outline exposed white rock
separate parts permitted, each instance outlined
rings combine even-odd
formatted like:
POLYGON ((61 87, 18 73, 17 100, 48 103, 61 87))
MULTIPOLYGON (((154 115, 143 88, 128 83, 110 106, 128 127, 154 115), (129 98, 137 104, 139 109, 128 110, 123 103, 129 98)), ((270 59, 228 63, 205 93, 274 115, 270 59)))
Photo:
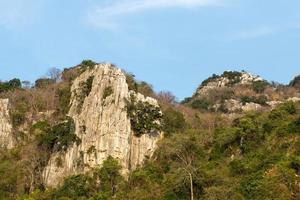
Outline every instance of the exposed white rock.
MULTIPOLYGON (((244 111, 242 112, 254 111, 262 109, 262 106, 259 104, 251 102, 249 103, 244 104, 238 100, 234 99, 228 99, 230 100, 225 100, 224 107, 227 109, 229 113, 238 113, 244 111)), ((218 104, 214 106, 214 109, 218 110, 220 108, 221 104, 218 104)))
POLYGON ((266 103, 271 107, 271 109, 277 108, 276 107, 280 104, 284 102, 281 101, 270 101, 266 103))
MULTIPOLYGON (((207 95, 210 90, 212 90, 225 87, 230 83, 230 79, 226 77, 219 77, 207 83, 206 85, 202 86, 197 90, 195 95, 198 96, 203 96, 207 95)), ((241 72, 240 81, 237 83, 235 84, 244 85, 248 85, 253 83, 254 82, 263 80, 260 76, 256 76, 246 72, 241 72)))
POLYGON ((12 126, 10 122, 9 109, 8 110, 9 100, 7 99, 0 99, 0 148, 6 148, 10 149, 14 147, 14 138, 12 134, 12 126))
POLYGON ((288 101, 296 102, 300 101, 300 98, 296 97, 291 97, 286 100, 288 101))
POLYGON ((162 133, 157 132, 144 134, 140 137, 136 137, 131 128, 130 120, 127 115, 125 99, 129 99, 130 95, 135 93, 137 100, 146 101, 153 105, 158 106, 157 100, 149 97, 146 98, 142 95, 129 90, 126 81, 126 76, 121 70, 114 67, 109 64, 100 64, 91 69, 84 72, 74 81, 71 88, 72 94, 69 116, 73 118, 76 126, 75 134, 80 138, 82 142, 79 146, 75 144, 68 149, 66 153, 57 153, 51 156, 50 160, 43 174, 44 182, 47 187, 54 187, 61 183, 62 179, 67 176, 84 172, 99 165, 109 156, 111 156, 119 160, 123 168, 123 174, 125 175, 131 170, 142 164, 146 156, 151 156, 155 149, 157 141, 162 137, 162 133), (94 77, 90 94, 82 101, 78 96, 83 83, 94 75, 94 77), (104 92, 107 87, 111 87, 113 90, 112 94, 103 99, 104 92), (61 166, 57 166, 57 158, 62 160, 61 166))

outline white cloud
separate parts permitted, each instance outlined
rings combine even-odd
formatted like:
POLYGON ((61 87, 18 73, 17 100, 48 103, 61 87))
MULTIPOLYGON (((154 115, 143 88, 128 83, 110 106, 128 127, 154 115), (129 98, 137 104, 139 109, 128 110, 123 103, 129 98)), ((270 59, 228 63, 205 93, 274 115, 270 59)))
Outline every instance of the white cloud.
POLYGON ((24 25, 32 23, 36 18, 37 13, 39 12, 42 0, 0 0, 0 27, 3 27, 7 29, 12 29, 18 27, 24 26, 24 25))
POLYGON ((92 8, 89 12, 87 17, 88 23, 94 26, 102 28, 112 28, 117 25, 116 21, 123 16, 130 14, 138 13, 144 11, 156 9, 177 8, 191 8, 207 6, 215 6, 222 5, 225 0, 115 0, 114 3, 98 5, 92 8))

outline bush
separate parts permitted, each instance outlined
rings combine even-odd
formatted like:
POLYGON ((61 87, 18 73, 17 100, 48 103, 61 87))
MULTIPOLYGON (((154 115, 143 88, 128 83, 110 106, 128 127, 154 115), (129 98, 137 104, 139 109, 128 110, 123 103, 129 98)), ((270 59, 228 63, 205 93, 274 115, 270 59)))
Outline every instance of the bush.
POLYGON ((187 126, 184 116, 182 113, 171 108, 168 108, 168 109, 164 111, 163 118, 163 129, 166 134, 170 134, 178 132, 184 130, 187 126))
POLYGON ((267 81, 256 81, 252 83, 252 88, 256 93, 260 93, 264 92, 264 91, 269 84, 267 81))
POLYGON ((68 118, 65 122, 60 123, 52 127, 51 128, 48 133, 44 134, 42 134, 39 138, 39 146, 52 152, 65 151, 67 150, 69 146, 73 145, 75 142, 78 146, 81 142, 80 138, 75 134, 75 126, 74 122, 72 118, 68 118))
POLYGON ((82 89, 84 94, 86 95, 84 96, 89 96, 90 93, 92 89, 93 84, 94 76, 90 76, 86 81, 85 83, 84 81, 83 87, 82 89))
POLYGON ((96 64, 94 61, 90 60, 84 60, 81 62, 81 66, 84 68, 88 68, 89 69, 93 68, 96 64))
POLYGON ((161 122, 162 114, 159 108, 147 102, 144 102, 140 101, 136 102, 136 98, 132 95, 131 94, 131 98, 127 103, 126 107, 127 111, 127 114, 130 119, 131 124, 132 128, 136 135, 136 136, 140 136, 143 134, 147 133, 151 133, 152 131, 156 131, 161 129, 161 122))
POLYGON ((107 86, 104 90, 103 95, 103 99, 105 99, 111 95, 113 94, 113 88, 111 86, 107 86))
POLYGON ((70 106, 71 90, 71 86, 69 85, 67 85, 63 87, 58 89, 56 93, 57 93, 58 99, 58 105, 56 110, 58 114, 65 115, 68 113, 70 106))
POLYGON ((247 103, 256 103, 262 105, 267 105, 267 101, 268 101, 267 97, 264 95, 262 95, 258 97, 252 96, 242 96, 241 99, 242 104, 245 105, 247 103))
POLYGON ((290 83, 289 86, 294 87, 300 89, 300 75, 296 76, 290 83))
POLYGON ((5 92, 16 89, 21 88, 21 84, 22 86, 20 79, 17 79, 15 78, 7 82, 0 82, 0 93, 5 92))
POLYGON ((141 81, 143 82, 137 82, 139 81, 135 80, 135 76, 134 75, 130 73, 124 72, 126 76, 126 81, 129 90, 134 90, 132 91, 138 92, 144 95, 145 96, 153 96, 154 94, 153 87, 149 84, 147 82, 141 81))
POLYGON ((35 87, 38 88, 44 88, 48 86, 56 83, 57 82, 53 79, 47 78, 42 78, 35 81, 35 87))
POLYGON ((195 100, 191 103, 191 107, 195 109, 202 110, 209 110, 209 108, 211 105, 211 104, 208 100, 202 99, 197 99, 199 100, 195 100))

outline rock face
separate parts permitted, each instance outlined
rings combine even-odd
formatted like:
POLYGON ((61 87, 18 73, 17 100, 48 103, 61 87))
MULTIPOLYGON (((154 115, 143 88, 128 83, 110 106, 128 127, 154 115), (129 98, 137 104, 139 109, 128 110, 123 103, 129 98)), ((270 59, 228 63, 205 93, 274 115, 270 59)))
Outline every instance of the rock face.
POLYGON ((10 122, 9 109, 8 110, 9 100, 7 99, 0 99, 0 148, 5 148, 9 149, 13 148, 14 144, 14 138, 12 134, 12 126, 10 122))
POLYGON ((138 94, 133 91, 129 91, 125 75, 121 70, 116 68, 109 64, 100 64, 82 73, 78 78, 74 80, 71 90, 72 94, 71 98, 69 116, 74 119, 76 128, 75 133, 81 140, 81 144, 77 146, 76 143, 64 153, 56 153, 52 155, 48 164, 43 173, 44 184, 48 187, 55 187, 67 176, 84 172, 99 165, 109 156, 111 156, 119 160, 123 168, 123 174, 124 174, 142 164, 146 156, 151 156, 156 147, 157 141, 162 137, 162 133, 158 132, 144 134, 138 138, 132 130, 130 120, 127 115, 126 106, 126 99, 129 99, 131 94, 135 95, 137 100, 147 102, 155 106, 159 106, 155 99, 138 94), (86 97, 82 98, 82 88, 88 81, 91 86, 84 86, 91 88, 86 97), (59 159, 61 164, 57 164, 59 159))
POLYGON ((247 85, 252 83, 256 81, 263 81, 263 79, 261 77, 252 75, 252 74, 245 72, 239 72, 239 73, 235 75, 232 77, 228 77, 225 75, 212 77, 210 81, 203 85, 203 84, 199 87, 194 95, 195 96, 203 96, 207 95, 210 90, 226 87, 230 84, 235 85, 239 84, 240 85, 247 85))

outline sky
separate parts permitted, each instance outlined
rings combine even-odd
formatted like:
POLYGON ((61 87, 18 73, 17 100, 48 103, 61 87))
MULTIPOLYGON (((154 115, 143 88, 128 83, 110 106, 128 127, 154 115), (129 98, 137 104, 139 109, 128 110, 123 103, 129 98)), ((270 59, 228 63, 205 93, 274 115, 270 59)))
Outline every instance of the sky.
POLYGON ((76 65, 85 59, 91 59, 97 62, 110 62, 127 71, 136 75, 137 79, 151 83, 156 91, 170 91, 180 99, 191 96, 199 84, 205 79, 214 73, 219 74, 226 70, 245 70, 254 74, 259 75, 268 80, 287 84, 295 75, 300 74, 300 0, 294 0, 0 0, 0 80, 9 80, 16 77, 25 80, 33 81, 45 75, 48 69, 54 67, 62 69, 76 65))

